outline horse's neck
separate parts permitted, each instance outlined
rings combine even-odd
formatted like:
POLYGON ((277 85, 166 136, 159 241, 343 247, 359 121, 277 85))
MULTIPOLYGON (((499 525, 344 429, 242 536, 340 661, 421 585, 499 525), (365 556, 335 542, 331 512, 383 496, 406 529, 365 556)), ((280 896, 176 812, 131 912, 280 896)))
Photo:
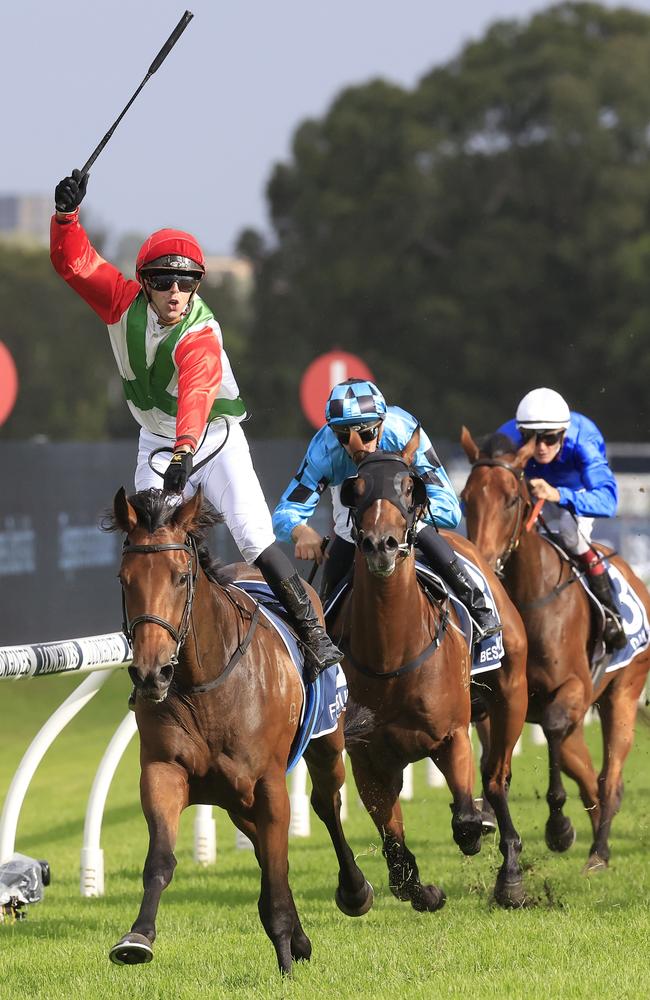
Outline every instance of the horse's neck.
POLYGON ((391 577, 378 578, 369 573, 363 555, 357 551, 355 565, 349 624, 349 639, 352 655, 374 669, 393 669, 422 649, 422 635, 429 621, 430 605, 426 601, 417 582, 413 554, 399 562, 391 577))
POLYGON ((556 550, 542 538, 537 531, 528 532, 524 531, 517 547, 506 564, 504 575, 509 591, 515 600, 529 601, 545 595, 558 583, 562 573, 562 562, 556 550))

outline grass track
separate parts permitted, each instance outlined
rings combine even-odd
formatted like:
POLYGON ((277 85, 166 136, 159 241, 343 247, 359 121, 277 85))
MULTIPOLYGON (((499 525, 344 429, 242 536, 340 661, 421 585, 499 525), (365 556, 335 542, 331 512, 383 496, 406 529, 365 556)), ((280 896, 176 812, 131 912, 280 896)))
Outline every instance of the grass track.
MULTIPOLYGON (((372 998, 502 997, 546 1000, 580 998, 637 998, 648 994, 647 952, 650 926, 650 729, 642 723, 626 769, 626 797, 613 829, 611 870, 587 879, 580 874, 590 843, 589 824, 572 782, 567 782, 570 810, 579 838, 568 855, 553 855, 544 847, 546 752, 527 741, 523 755, 515 760, 511 808, 524 842, 527 888, 539 905, 520 912, 503 912, 490 905, 490 893, 500 856, 491 837, 477 858, 463 858, 451 839, 448 792, 426 788, 423 765, 416 765, 414 802, 403 804, 409 842, 417 857, 423 877, 446 888, 448 905, 436 915, 419 914, 390 895, 374 829, 351 789, 347 835, 377 893, 373 910, 362 920, 346 919, 334 905, 335 863, 326 833, 312 814, 312 837, 291 844, 291 883, 299 912, 314 949, 311 963, 298 966, 291 981, 282 982, 276 970, 274 953, 257 917, 258 870, 252 853, 234 850, 234 830, 225 813, 217 813, 219 856, 215 871, 199 870, 192 860, 192 810, 184 814, 177 852, 178 868, 160 907, 154 962, 142 968, 116 968, 107 961, 107 949, 131 926, 139 904, 147 833, 137 798, 137 739, 124 757, 109 795, 102 837, 106 871, 106 897, 90 901, 79 897, 79 856, 87 794, 103 751, 126 707, 127 679, 114 677, 55 743, 38 769, 20 818, 17 850, 50 860, 53 878, 43 903, 32 907, 25 922, 0 925, 0 998, 30 997, 39 1000, 104 1000, 140 996, 149 1000, 204 997, 271 998, 372 998)), ((3 796, 18 762, 35 731, 78 680, 53 678, 2 685, 3 720, 0 791, 3 796)), ((592 725, 588 735, 596 761, 600 761, 599 726, 592 725)))

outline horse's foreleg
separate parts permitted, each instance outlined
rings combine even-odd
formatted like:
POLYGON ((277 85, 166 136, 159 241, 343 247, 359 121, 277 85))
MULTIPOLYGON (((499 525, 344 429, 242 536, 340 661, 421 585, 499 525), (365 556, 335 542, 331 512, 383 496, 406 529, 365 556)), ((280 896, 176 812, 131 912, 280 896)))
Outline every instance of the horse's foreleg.
POLYGON ((629 667, 616 678, 599 699, 599 708, 602 725, 603 753, 603 767, 598 779, 600 810, 599 824, 586 867, 587 872, 601 870, 607 867, 610 855, 609 838, 612 821, 620 806, 623 794, 623 767, 634 740, 634 729, 639 697, 646 681, 646 669, 633 670, 629 667), (625 676, 631 669, 630 676, 625 676))
POLYGON ((275 949, 279 968, 283 974, 290 974, 293 958, 309 960, 311 953, 311 944, 300 923, 288 881, 288 838, 290 807, 284 771, 274 774, 267 773, 255 789, 254 820, 257 833, 258 857, 261 869, 261 889, 258 904, 258 910, 262 924, 275 949))
POLYGON ((153 956, 152 946, 156 936, 155 920, 162 892, 171 881, 176 863, 174 852, 180 814, 188 803, 187 774, 177 766, 157 763, 143 766, 140 785, 142 807, 149 830, 149 848, 143 871, 144 893, 139 913, 130 931, 110 950, 109 957, 117 964, 138 964, 150 961, 153 956))
POLYGON ((444 892, 434 884, 422 884, 415 857, 406 846, 403 821, 399 795, 402 785, 402 769, 382 760, 381 765, 369 763, 367 752, 361 755, 356 751, 350 750, 355 781, 363 802, 381 836, 383 845, 382 851, 387 863, 390 890, 399 900, 410 901, 415 910, 432 912, 441 908, 447 900, 444 892))
POLYGON ((480 814, 475 808, 472 795, 473 779, 473 759, 471 742, 467 729, 461 725, 449 738, 442 743, 432 758, 444 775, 453 798, 451 806, 452 814, 452 828, 454 840, 465 855, 474 855, 480 851, 481 845, 482 824, 480 814))
POLYGON ((340 789, 345 780, 345 767, 342 755, 342 732, 336 731, 311 741, 304 755, 312 781, 311 805, 328 830, 339 864, 338 886, 335 897, 338 906, 347 916, 361 916, 371 908, 373 901, 373 890, 358 866, 343 831, 340 815, 341 800, 340 789))
POLYGON ((562 780, 562 745, 567 737, 582 720, 588 706, 583 685, 576 677, 565 684, 557 691, 553 700, 544 709, 541 722, 548 744, 549 762, 549 784, 547 792, 547 801, 549 808, 549 817, 546 824, 545 837, 547 845, 552 851, 563 852, 569 849, 575 841, 576 834, 571 822, 563 813, 567 796, 562 780))
POLYGON ((598 783, 591 756, 585 742, 584 723, 582 719, 560 745, 562 771, 577 783, 581 800, 592 824, 592 829, 594 837, 599 826, 600 818, 600 804, 598 798, 598 783))

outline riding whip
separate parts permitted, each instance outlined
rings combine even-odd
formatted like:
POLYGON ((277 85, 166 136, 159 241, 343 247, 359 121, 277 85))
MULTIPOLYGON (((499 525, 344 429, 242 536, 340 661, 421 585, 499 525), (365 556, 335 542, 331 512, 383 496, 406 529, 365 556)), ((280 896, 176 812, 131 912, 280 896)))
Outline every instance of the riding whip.
POLYGON ((175 28, 152 62, 143 80, 116 120, 81 169, 81 176, 85 176, 101 152, 107 144, 118 125, 149 79, 158 69, 180 37, 194 15, 187 9, 175 28))

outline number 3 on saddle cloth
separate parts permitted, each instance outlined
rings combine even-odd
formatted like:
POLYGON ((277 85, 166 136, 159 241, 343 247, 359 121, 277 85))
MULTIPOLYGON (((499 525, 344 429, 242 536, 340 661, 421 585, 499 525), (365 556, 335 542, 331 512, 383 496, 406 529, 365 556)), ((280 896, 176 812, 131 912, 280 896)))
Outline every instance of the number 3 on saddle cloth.
POLYGON ((258 602, 264 616, 280 636, 302 681, 304 694, 299 727, 293 742, 287 767, 288 774, 301 759, 309 742, 336 729, 339 717, 346 706, 348 695, 347 681, 339 663, 327 668, 321 672, 314 683, 306 682, 303 676, 303 657, 295 634, 286 622, 286 614, 267 585, 258 581, 238 580, 231 585, 241 589, 258 602))
MULTIPOLYGON (((421 586, 433 593, 436 598, 443 596, 448 597, 456 610, 462 632, 472 655, 471 677, 487 671, 499 668, 504 654, 502 632, 474 642, 475 626, 467 610, 447 584, 425 564, 416 560, 416 571, 421 586)), ((455 553, 463 569, 474 585, 480 588, 484 596, 486 604, 494 613, 498 621, 500 621, 494 598, 486 578, 478 567, 458 552, 455 553)), ((331 620, 334 610, 349 588, 352 579, 351 574, 344 578, 331 594, 325 609, 326 622, 331 620)))
MULTIPOLYGON (((625 578, 616 567, 606 559, 601 560, 609 576, 616 609, 620 617, 627 640, 626 644, 622 649, 613 650, 611 654, 606 654, 602 642, 596 644, 592 659, 592 668, 601 671, 605 663, 604 672, 609 673, 623 668, 639 653, 650 645, 650 626, 645 608, 625 578)), ((605 614, 600 603, 591 590, 583 574, 579 573, 578 578, 602 622, 605 614)))

